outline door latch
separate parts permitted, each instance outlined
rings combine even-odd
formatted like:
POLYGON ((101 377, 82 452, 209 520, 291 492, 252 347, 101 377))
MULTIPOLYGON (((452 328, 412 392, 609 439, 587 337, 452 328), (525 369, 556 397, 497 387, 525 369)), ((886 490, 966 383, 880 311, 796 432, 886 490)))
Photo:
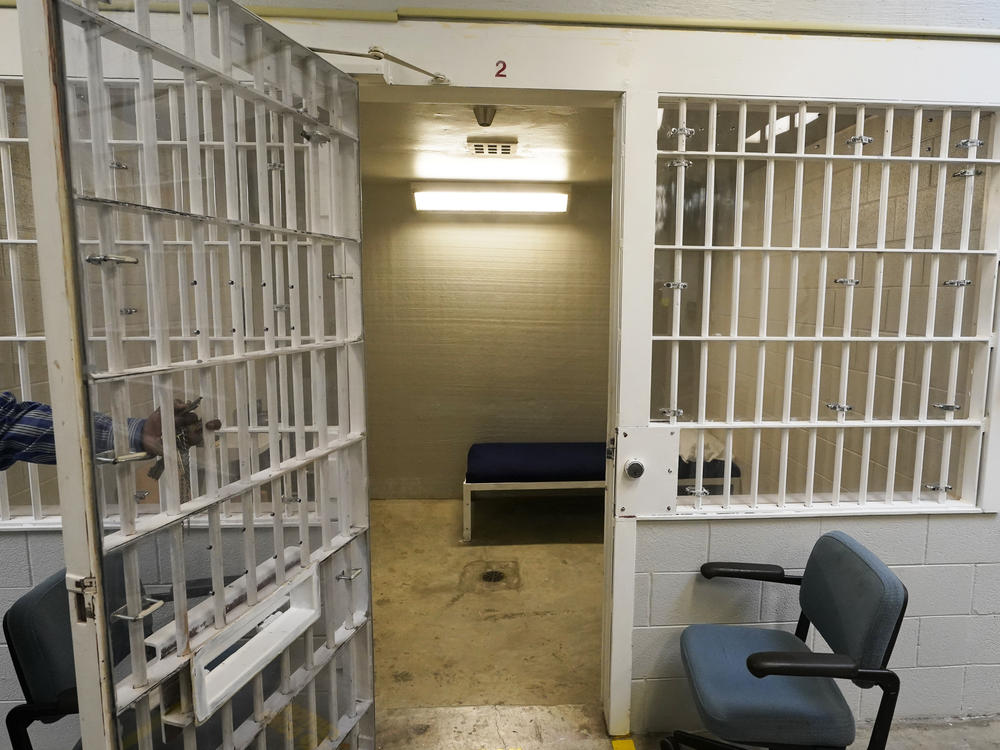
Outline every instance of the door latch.
POLYGON ((95 577, 91 576, 84 577, 67 574, 66 583, 68 591, 74 595, 74 608, 77 622, 81 623, 95 619, 97 586, 97 581, 95 577))

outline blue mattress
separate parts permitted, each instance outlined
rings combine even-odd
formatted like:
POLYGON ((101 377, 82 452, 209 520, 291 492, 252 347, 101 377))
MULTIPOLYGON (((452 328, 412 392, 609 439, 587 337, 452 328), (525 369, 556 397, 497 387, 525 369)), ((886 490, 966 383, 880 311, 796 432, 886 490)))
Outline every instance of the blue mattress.
MULTIPOLYGON (((473 444, 468 451, 466 481, 470 483, 588 481, 602 481, 605 477, 606 447, 602 442, 570 442, 566 443, 485 443, 473 444)), ((704 462, 703 476, 707 478, 724 478, 725 461, 717 459, 704 462)), ((678 458, 678 479, 695 479, 695 462, 687 462, 678 458)), ((739 467, 733 463, 731 476, 736 479, 741 475, 739 467)))
POLYGON ((471 445, 468 454, 466 481, 470 483, 534 482, 580 481, 602 481, 605 477, 606 448, 604 442, 572 443, 481 443, 471 445))

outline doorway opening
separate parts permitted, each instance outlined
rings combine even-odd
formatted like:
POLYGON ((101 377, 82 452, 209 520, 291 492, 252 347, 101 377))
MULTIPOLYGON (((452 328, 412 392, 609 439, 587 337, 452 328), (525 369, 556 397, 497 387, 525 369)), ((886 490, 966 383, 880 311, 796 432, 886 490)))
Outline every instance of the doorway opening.
POLYGON ((365 318, 366 322, 377 702, 382 716, 411 708, 492 705, 590 705, 599 718, 603 581, 604 490, 523 491, 477 495, 471 543, 462 543, 462 489, 469 447, 476 443, 603 442, 606 436, 610 299, 613 97, 609 95, 502 91, 449 90, 409 92, 362 83, 361 119, 365 318), (502 212, 499 205, 477 210, 420 211, 414 193, 435 189, 470 193, 567 193, 567 210, 548 213, 502 212))

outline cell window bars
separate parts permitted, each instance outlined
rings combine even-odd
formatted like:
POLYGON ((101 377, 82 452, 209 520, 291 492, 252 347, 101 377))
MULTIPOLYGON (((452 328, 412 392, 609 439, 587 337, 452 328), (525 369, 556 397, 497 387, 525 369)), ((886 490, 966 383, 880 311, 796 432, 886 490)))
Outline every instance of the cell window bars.
MULTIPOLYGON (((269 734, 311 748, 373 748, 367 482, 361 306, 357 86, 353 80, 229 0, 207 2, 207 14, 190 0, 170 6, 139 0, 132 11, 108 11, 99 2, 59 0, 64 40, 66 108, 86 349, 86 383, 94 410, 109 417, 111 440, 95 457, 96 501, 104 524, 105 594, 115 667, 115 732, 150 749, 153 731, 183 738, 184 746, 263 747, 269 734), (134 420, 158 411, 164 437, 162 459, 152 461, 136 442, 134 420), (221 423, 200 437, 182 427, 190 412, 221 423)), ((29 397, 31 336, 42 332, 24 320, 27 265, 14 209, 6 201, 19 192, 7 97, 0 142, 15 329, 3 342, 19 351, 21 396, 29 397)), ((34 514, 40 516, 39 472, 26 478, 34 514)), ((2 494, 4 518, 11 514, 10 481, 2 494)))
POLYGON ((692 439, 692 479, 677 499, 678 511, 814 509, 879 509, 963 507, 976 504, 993 329, 998 242, 996 207, 984 201, 984 173, 997 173, 1000 133, 994 109, 874 103, 791 102, 723 99, 662 99, 658 134, 651 421, 675 424, 692 439))

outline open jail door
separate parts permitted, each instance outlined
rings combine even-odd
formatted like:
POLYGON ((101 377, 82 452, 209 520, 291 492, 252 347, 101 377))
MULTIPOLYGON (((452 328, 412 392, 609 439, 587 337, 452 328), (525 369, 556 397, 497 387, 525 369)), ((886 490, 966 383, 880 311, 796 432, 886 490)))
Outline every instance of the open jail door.
POLYGON ((56 433, 70 616, 84 748, 374 748, 361 284, 357 83, 230 0, 166 3, 137 0, 132 11, 108 11, 96 0, 46 0, 19 4, 38 247, 47 278, 43 298, 56 433), (193 414, 206 423, 203 435, 185 426, 193 414), (147 453, 162 431, 162 459, 147 453))

